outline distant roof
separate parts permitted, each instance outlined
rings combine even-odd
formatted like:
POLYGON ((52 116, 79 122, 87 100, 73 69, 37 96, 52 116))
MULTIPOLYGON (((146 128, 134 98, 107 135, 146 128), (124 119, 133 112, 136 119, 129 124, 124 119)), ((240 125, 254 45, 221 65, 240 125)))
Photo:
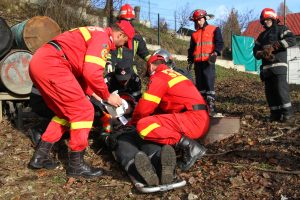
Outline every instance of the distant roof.
MULTIPOLYGON (((291 14, 287 14, 286 19, 286 24, 290 30, 295 34, 293 35, 300 35, 300 13, 293 13, 291 14)), ((259 20, 255 20, 255 21, 250 22, 247 28, 243 33, 242 35, 247 36, 253 37, 256 39, 260 33, 264 30, 263 26, 261 25, 259 20)), ((283 24, 284 19, 283 16, 279 16, 280 22, 280 24, 283 24)))
POLYGON ((194 31, 194 30, 189 29, 189 28, 182 27, 178 29, 177 33, 179 34, 183 34, 189 36, 191 36, 194 31))

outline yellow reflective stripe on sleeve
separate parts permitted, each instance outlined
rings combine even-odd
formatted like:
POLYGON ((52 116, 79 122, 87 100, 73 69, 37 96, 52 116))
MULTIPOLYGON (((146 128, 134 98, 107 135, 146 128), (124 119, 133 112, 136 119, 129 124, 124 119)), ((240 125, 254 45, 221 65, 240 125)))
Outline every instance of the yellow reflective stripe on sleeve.
POLYGON ((160 125, 156 123, 152 123, 154 124, 151 124, 147 127, 144 129, 140 131, 140 137, 144 139, 144 137, 148 135, 151 131, 159 127, 160 127, 160 125))
MULTIPOLYGON (((136 54, 138 49, 139 41, 134 40, 133 43, 134 47, 133 45, 134 49, 134 57, 136 54)), ((133 59, 134 59, 134 58, 133 57, 133 59)))
POLYGON ((181 82, 185 80, 187 80, 187 78, 186 77, 181 75, 182 76, 179 76, 175 78, 174 78, 168 82, 168 84, 170 88, 177 84, 177 83, 181 82))
POLYGON ((106 61, 101 58, 95 56, 87 55, 85 57, 85 62, 93 63, 99 65, 104 68, 106 64, 106 61))
POLYGON ((72 122, 70 126, 71 131, 72 130, 77 129, 89 128, 92 128, 93 122, 94 121, 81 121, 77 122, 72 122))
POLYGON ((55 116, 50 120, 57 123, 63 126, 69 126, 69 122, 64 119, 62 119, 56 116, 55 116))
POLYGON ((161 100, 161 98, 160 97, 144 92, 146 93, 144 93, 142 98, 149 101, 159 104, 161 100))
POLYGON ((111 54, 109 52, 107 55, 107 59, 111 59, 111 54))
POLYGON ((86 41, 87 41, 91 38, 91 34, 90 33, 86 27, 80 27, 79 29, 85 40, 86 41))
POLYGON ((120 47, 117 49, 117 58, 122 59, 123 49, 124 48, 120 47))

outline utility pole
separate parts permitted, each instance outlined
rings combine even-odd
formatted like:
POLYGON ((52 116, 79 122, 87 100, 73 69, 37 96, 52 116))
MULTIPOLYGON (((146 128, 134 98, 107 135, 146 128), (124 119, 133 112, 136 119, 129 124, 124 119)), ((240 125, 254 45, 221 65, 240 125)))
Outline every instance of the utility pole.
POLYGON ((160 45, 160 17, 158 12, 158 45, 160 45))
POLYGON ((174 11, 174 15, 175 25, 175 34, 177 30, 177 24, 175 23, 177 23, 176 19, 177 19, 176 15, 176 11, 174 11))
POLYGON ((286 0, 284 0, 284 14, 283 12, 284 16, 284 25, 286 25, 286 0))
POLYGON ((150 17, 150 0, 148 0, 148 15, 149 21, 149 23, 151 18, 150 17))

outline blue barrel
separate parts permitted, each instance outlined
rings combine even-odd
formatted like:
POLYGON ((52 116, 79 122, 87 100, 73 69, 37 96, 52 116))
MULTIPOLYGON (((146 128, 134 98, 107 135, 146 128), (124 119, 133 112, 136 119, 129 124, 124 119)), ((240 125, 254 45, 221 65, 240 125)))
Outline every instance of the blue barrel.
POLYGON ((46 16, 36 16, 32 18, 24 21, 11 27, 11 30, 14 36, 15 43, 17 48, 20 49, 28 50, 34 53, 36 50, 44 44, 48 42, 56 36, 60 34, 61 30, 58 24, 52 19, 46 16))
POLYGON ((0 58, 2 58, 11 50, 13 42, 13 36, 11 31, 9 27, 4 19, 0 17, 0 58))
POLYGON ((23 38, 23 31, 26 24, 28 20, 26 20, 22 22, 11 27, 11 31, 12 31, 14 37, 14 41, 16 45, 17 48, 20 49, 24 49, 28 50, 28 49, 23 38))

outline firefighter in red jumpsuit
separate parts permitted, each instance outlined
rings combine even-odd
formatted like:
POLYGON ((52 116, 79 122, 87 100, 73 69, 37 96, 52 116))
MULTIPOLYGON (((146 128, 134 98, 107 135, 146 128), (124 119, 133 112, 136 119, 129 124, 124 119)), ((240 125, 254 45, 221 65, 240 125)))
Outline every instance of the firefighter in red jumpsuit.
POLYGON ((147 72, 150 77, 148 88, 139 101, 134 111, 130 125, 136 125, 139 134, 141 138, 161 144, 175 145, 176 148, 183 150, 182 160, 179 164, 179 167, 184 170, 188 170, 197 160, 205 154, 206 150, 204 147, 194 140, 205 135, 209 127, 209 117, 205 100, 203 98, 194 85, 189 79, 177 72, 171 69, 167 66, 163 57, 159 55, 152 55, 147 63, 147 72))
POLYGON ((116 94, 110 94, 103 78, 103 73, 106 62, 107 56, 110 50, 125 45, 128 41, 128 47, 131 48, 132 40, 135 33, 134 29, 130 23, 124 20, 118 22, 107 28, 93 27, 82 27, 67 31, 52 40, 39 49, 34 55, 31 61, 29 71, 32 80, 34 84, 40 92, 47 105, 56 115, 52 119, 43 135, 39 144, 28 166, 35 169, 43 168, 52 169, 56 167, 58 163, 50 158, 50 152, 53 144, 59 140, 68 128, 70 135, 69 148, 70 148, 68 165, 66 171, 68 176, 91 178, 103 175, 101 170, 88 165, 84 161, 84 154, 85 150, 88 145, 88 136, 93 123, 94 113, 94 108, 86 95, 101 98, 116 107, 121 105, 121 98, 116 94))

